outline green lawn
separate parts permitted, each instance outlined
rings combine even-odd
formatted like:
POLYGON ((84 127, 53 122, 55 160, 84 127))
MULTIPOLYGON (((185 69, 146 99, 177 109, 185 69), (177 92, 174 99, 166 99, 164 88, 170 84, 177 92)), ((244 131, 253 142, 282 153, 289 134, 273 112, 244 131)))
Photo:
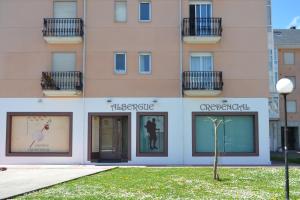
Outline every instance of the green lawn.
MULTIPOLYGON (((105 172, 57 185, 43 190, 18 197, 18 199, 147 199, 151 200, 156 199, 161 199, 165 200, 170 199, 230 199, 284 199, 284 168, 220 168, 220 175, 221 181, 212 181, 212 168, 146 168, 118 168, 105 172)), ((290 189, 291 199, 300 199, 300 169, 294 168, 290 170, 290 189)))

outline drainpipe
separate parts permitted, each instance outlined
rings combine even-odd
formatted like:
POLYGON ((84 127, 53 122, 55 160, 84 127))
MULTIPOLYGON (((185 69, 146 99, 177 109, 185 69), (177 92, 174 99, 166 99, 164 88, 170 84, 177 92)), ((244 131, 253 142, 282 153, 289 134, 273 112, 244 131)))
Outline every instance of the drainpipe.
MULTIPOLYGON (((86 124, 85 113, 86 109, 85 94, 85 89, 86 87, 85 82, 85 77, 86 59, 86 37, 87 33, 86 24, 87 16, 86 12, 87 6, 87 1, 85 0, 83 0, 83 23, 84 31, 83 38, 82 57, 82 73, 83 75, 82 80, 83 86, 82 97, 83 107, 82 112, 83 132, 82 130, 83 138, 83 142, 86 141, 86 137, 84 136, 87 136, 86 131, 86 124)), ((85 143, 83 143, 82 156, 82 164, 86 163, 85 162, 85 158, 87 150, 85 143)))
POLYGON ((185 115, 184 117, 185 111, 183 97, 183 93, 182 88, 183 90, 182 83, 183 63, 183 52, 182 35, 182 0, 179 0, 179 53, 180 71, 180 75, 179 79, 180 81, 179 85, 180 91, 179 97, 180 95, 181 104, 182 120, 183 124, 181 128, 182 129, 181 134, 182 132, 182 142, 183 140, 182 147, 182 163, 184 164, 185 145, 185 139, 184 137, 185 133, 184 129, 185 125, 185 115))
POLYGON ((182 35, 182 21, 181 23, 182 19, 182 0, 179 0, 179 41, 180 39, 179 44, 179 52, 180 56, 179 54, 180 70, 180 87, 179 85, 180 91, 180 97, 183 97, 182 85, 182 81, 183 65, 183 52, 182 35))

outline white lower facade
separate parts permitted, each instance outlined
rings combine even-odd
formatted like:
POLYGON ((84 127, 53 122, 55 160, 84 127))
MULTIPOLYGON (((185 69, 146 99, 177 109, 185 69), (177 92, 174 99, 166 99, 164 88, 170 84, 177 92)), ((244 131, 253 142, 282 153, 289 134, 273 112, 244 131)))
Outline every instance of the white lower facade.
MULTIPOLYGON (((108 114, 117 113, 130 113, 129 127, 131 127, 130 136, 130 145, 129 149, 130 159, 126 162, 118 163, 121 165, 209 165, 213 163, 213 156, 193 156, 192 117, 192 113, 204 113, 217 112, 228 113, 232 112, 237 113, 257 113, 257 155, 246 155, 220 156, 219 163, 225 165, 270 165, 269 126, 268 98, 154 98, 78 98, 74 99, 68 98, 62 99, 44 98, 40 99, 34 98, 4 98, 0 99, 0 164, 92 164, 96 163, 101 165, 103 163, 91 162, 89 158, 89 138, 88 138, 90 127, 89 118, 89 114, 94 113, 104 113, 108 114), (7 151, 8 113, 45 113, 58 113, 63 112, 72 113, 72 120, 71 155, 67 156, 7 155, 7 151), (167 155, 162 157, 158 156, 145 156, 137 155, 137 113, 148 113, 162 112, 167 113, 167 130, 168 135, 167 140, 167 155)), ((57 138, 58 143, 61 138, 57 138)))

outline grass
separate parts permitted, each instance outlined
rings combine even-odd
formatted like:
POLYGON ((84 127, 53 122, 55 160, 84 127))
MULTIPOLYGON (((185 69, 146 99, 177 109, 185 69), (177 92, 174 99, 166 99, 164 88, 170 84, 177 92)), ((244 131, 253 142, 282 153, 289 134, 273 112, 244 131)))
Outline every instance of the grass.
MULTIPOLYGON (((108 199, 147 199, 151 200, 160 199, 166 200, 171 199, 254 199, 269 199, 273 200, 278 199, 284 199, 284 168, 220 168, 220 182, 212 180, 212 168, 119 168, 109 171, 67 182, 45 189, 18 197, 17 199, 108 199)), ((290 191, 291 199, 300 199, 300 169, 294 168, 290 170, 290 191)))

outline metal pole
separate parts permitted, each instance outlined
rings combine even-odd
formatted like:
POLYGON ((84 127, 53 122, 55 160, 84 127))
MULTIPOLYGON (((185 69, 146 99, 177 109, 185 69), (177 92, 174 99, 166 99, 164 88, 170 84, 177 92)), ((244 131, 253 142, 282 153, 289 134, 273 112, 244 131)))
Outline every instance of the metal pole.
POLYGON ((288 135, 287 126, 287 103, 286 98, 287 94, 283 94, 284 98, 284 112, 285 118, 284 135, 284 145, 285 161, 285 188, 286 196, 286 200, 289 200, 289 177, 288 160, 288 155, 287 138, 287 133, 288 135))

